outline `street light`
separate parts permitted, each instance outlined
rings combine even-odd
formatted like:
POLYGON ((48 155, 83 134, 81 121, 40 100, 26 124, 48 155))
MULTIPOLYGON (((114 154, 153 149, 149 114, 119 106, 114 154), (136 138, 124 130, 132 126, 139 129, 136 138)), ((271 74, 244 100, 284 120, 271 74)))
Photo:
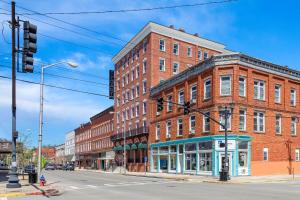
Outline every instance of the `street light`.
MULTIPOLYGON (((124 118, 124 123, 123 127, 124 125, 124 130, 123 134, 124 138, 124 142, 122 143, 124 143, 123 154, 123 162, 124 174, 126 174, 126 130, 125 132, 126 128, 126 123, 124 118)), ((109 113, 111 114, 115 114, 117 112, 110 111, 109 113)))
POLYGON ((42 139, 43 121, 43 95, 44 77, 44 70, 47 68, 49 68, 57 65, 64 64, 74 68, 78 67, 78 65, 76 63, 68 61, 61 61, 56 63, 47 65, 42 64, 41 68, 41 72, 40 89, 40 109, 39 126, 38 145, 38 170, 37 168, 38 174, 38 182, 41 174, 41 163, 42 145, 42 139))

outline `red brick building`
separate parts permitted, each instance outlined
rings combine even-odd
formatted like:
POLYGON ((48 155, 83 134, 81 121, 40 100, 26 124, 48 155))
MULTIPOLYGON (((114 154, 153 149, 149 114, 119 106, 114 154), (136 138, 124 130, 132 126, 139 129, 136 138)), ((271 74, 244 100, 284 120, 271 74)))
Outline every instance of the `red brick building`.
POLYGON ((114 135, 112 139, 117 156, 117 161, 121 166, 123 161, 124 135, 126 136, 126 157, 127 169, 131 171, 145 171, 144 166, 145 158, 148 154, 147 149, 149 130, 149 123, 150 115, 149 108, 150 104, 149 95, 150 88, 196 64, 197 63, 210 57, 215 54, 224 53, 229 52, 224 45, 202 38, 195 34, 185 33, 184 29, 175 29, 173 26, 167 27, 150 22, 128 42, 128 43, 113 59, 115 66, 115 101, 114 106, 115 110, 114 121, 114 135))
POLYGON ((221 145, 224 141, 224 131, 219 125, 196 111, 184 116, 182 107, 166 102, 162 111, 157 113, 156 99, 162 97, 166 100, 181 104, 188 101, 192 103, 191 108, 197 108, 214 118, 224 123, 224 117, 220 112, 227 106, 232 114, 228 123, 229 129, 229 143, 228 141, 230 172, 230 176, 247 175, 266 175, 300 173, 299 151, 300 147, 299 129, 300 101, 300 72, 238 53, 228 53, 214 56, 164 81, 151 89, 152 104, 149 112, 150 118, 149 150, 150 170, 154 172, 182 173, 201 174, 218 176, 224 162, 224 149, 221 145))
POLYGON ((113 144, 110 139, 113 132, 113 116, 114 108, 110 107, 90 118, 90 122, 82 125, 79 128, 75 129, 75 147, 76 163, 79 168, 86 168, 95 169, 106 170, 111 167, 111 165, 114 159, 114 153, 112 150, 113 144))

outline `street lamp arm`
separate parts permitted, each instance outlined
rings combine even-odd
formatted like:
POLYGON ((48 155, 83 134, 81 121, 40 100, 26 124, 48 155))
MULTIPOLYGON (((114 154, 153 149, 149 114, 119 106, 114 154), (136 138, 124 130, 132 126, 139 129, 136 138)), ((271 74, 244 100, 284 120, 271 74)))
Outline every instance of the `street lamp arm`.
POLYGON ((44 65, 43 63, 42 68, 44 69, 52 67, 58 65, 63 64, 67 64, 71 66, 72 67, 77 67, 77 64, 67 61, 61 61, 59 62, 47 65, 44 65))

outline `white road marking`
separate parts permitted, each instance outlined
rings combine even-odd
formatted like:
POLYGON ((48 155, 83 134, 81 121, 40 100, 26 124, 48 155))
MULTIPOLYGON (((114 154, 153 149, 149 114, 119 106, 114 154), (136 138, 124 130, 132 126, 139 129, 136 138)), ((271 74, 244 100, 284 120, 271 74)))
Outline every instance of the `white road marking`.
POLYGON ((79 189, 79 187, 73 186, 69 186, 70 188, 75 190, 79 189))
POLYGON ((162 184, 171 183, 171 181, 158 181, 156 182, 128 182, 114 183, 104 184, 104 186, 111 187, 117 187, 130 186, 145 185, 150 184, 148 185, 153 184, 162 184))
POLYGON ((7 200, 7 197, 0 197, 0 200, 7 200))
POLYGON ((97 186, 93 185, 86 185, 87 187, 92 188, 97 188, 97 186))

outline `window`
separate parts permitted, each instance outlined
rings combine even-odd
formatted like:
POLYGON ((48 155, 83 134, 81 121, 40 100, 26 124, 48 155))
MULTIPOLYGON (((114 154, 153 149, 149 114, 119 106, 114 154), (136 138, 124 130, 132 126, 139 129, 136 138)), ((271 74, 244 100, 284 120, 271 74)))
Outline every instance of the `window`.
POLYGON ((244 77, 239 77, 239 96, 245 97, 246 95, 246 78, 244 77))
POLYGON ((134 105, 131 109, 131 118, 134 118, 135 116, 135 109, 134 105))
POLYGON ((204 99, 209 99, 211 96, 211 81, 212 80, 208 79, 204 82, 204 99))
POLYGON ((166 124, 166 138, 170 138, 171 136, 171 121, 167 121, 166 124))
POLYGON ((189 122, 190 127, 189 132, 190 130, 190 134, 195 134, 196 119, 197 118, 193 115, 191 115, 190 118, 190 124, 189 122))
POLYGON ((204 55, 203 56, 205 61, 208 57, 208 53, 206 52, 204 52, 204 55))
POLYGON ((156 140, 160 140, 160 133, 161 135, 160 127, 160 123, 157 123, 156 126, 156 140))
POLYGON ((197 57, 199 62, 202 58, 202 53, 200 47, 197 52, 197 57))
POLYGON ((268 148, 264 148, 263 151, 263 159, 264 161, 268 161, 269 160, 268 153, 268 148))
POLYGON ((292 117, 291 120, 291 135, 295 136, 296 134, 297 136, 297 130, 296 132, 297 124, 297 118, 296 117, 292 117))
POLYGON ((254 99, 263 100, 265 100, 265 83, 264 81, 256 80, 254 82, 254 99))
POLYGON ((139 97, 139 85, 137 85, 136 88, 136 97, 139 97))
POLYGON ((136 79, 140 78, 139 77, 139 66, 136 66, 136 79))
POLYGON ((135 80, 134 79, 135 73, 134 75, 134 70, 132 70, 131 73, 131 81, 135 80))
POLYGON ((295 161, 300 161, 300 156, 299 149, 295 149, 295 161))
POLYGON ((165 59, 161 58, 159 60, 159 70, 161 71, 165 71, 165 59))
POLYGON ((212 153, 210 152, 202 152, 204 153, 199 153, 199 171, 205 172, 208 171, 212 171, 212 153))
POLYGON ((178 104, 182 104, 183 106, 184 102, 184 91, 182 90, 178 92, 178 104))
POLYGON ((189 47, 187 49, 187 55, 188 57, 192 57, 192 49, 193 48, 189 47))
POLYGON ((146 114, 147 112, 147 102, 143 102, 143 114, 146 114))
POLYGON ((197 85, 192 85, 190 91, 190 99, 192 103, 196 103, 197 97, 197 85))
POLYGON ((160 39, 159 43, 159 47, 160 51, 165 51, 165 40, 164 39, 160 39))
POLYGON ((144 54, 147 50, 147 41, 144 41, 143 44, 143 52, 144 54))
POLYGON ((255 111, 254 114, 254 131, 257 132, 264 132, 265 128, 265 115, 264 113, 259 111, 255 111))
POLYGON ((240 110, 239 113, 239 130, 241 131, 245 131, 246 129, 246 110, 240 110))
POLYGON ((231 95, 231 77, 229 76, 221 76, 220 81, 220 95, 223 96, 231 95))
POLYGON ((173 111, 172 110, 172 105, 173 107, 172 102, 172 97, 170 94, 167 98, 167 102, 168 100, 167 105, 167 112, 173 111))
POLYGON ((129 72, 126 76, 126 84, 128 84, 130 79, 129 76, 129 72))
POLYGON ((281 134, 281 115, 280 114, 276 114, 276 118, 275 127, 276 134, 281 134))
POLYGON ((203 132, 209 132, 210 130, 210 120, 209 115, 210 117, 210 112, 206 112, 205 114, 207 114, 203 116, 203 132))
POLYGON ((144 95, 147 91, 147 81, 145 81, 147 80, 143 81, 143 93, 144 95))
POLYGON ((173 53, 174 55, 178 55, 179 53, 179 44, 178 43, 174 43, 173 46, 173 53))
POLYGON ((140 116, 139 115, 139 105, 137 105, 136 108, 136 117, 140 116))
MULTIPOLYGON (((220 123, 224 125, 225 125, 225 110, 221 110, 223 111, 220 111, 219 118, 220 116, 220 123)), ((227 119, 227 130, 231 130, 231 114, 227 119)), ((223 131, 225 130, 223 126, 220 126, 220 130, 223 131)))
POLYGON ((290 102, 291 106, 296 106, 296 90, 295 89, 291 89, 290 94, 290 102))
POLYGON ((173 74, 175 74, 179 73, 179 63, 175 62, 173 64, 173 74))
POLYGON ((143 74, 146 73, 147 69, 147 61, 145 59, 143 62, 143 74))
POLYGON ((135 91, 133 87, 131 90, 131 99, 134 99, 135 91))
POLYGON ((281 86, 277 84, 276 86, 275 84, 275 103, 280 103, 281 101, 281 86))
POLYGON ((177 136, 182 136, 183 134, 183 122, 182 118, 179 118, 177 121, 177 136))

